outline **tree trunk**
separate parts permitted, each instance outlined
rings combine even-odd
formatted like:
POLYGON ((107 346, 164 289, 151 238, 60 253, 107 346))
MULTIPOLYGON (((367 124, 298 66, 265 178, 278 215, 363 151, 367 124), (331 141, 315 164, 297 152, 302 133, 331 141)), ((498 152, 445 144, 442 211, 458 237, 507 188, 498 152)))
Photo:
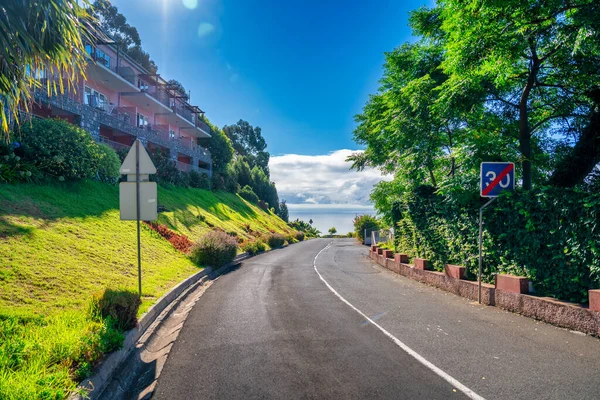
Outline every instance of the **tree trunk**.
POLYGON ((519 103, 519 148, 523 158, 522 164, 523 172, 523 181, 522 188, 529 191, 532 187, 531 151, 531 139, 528 120, 528 101, 530 93, 535 84, 536 79, 540 66, 540 60, 538 59, 534 49, 532 47, 533 56, 531 63, 531 67, 527 83, 522 93, 519 103))
POLYGON ((600 161, 600 89, 596 89, 588 95, 596 104, 596 109, 592 114, 588 126, 583 130, 581 135, 570 154, 561 161, 552 175, 549 182, 552 186, 571 188, 583 181, 600 161))

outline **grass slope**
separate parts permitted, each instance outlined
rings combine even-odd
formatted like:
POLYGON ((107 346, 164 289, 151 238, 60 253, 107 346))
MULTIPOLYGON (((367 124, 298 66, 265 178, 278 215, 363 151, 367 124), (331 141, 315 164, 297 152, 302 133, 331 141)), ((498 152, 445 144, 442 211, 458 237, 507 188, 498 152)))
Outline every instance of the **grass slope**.
MULTIPOLYGON (((40 398, 62 398, 75 387, 70 377, 82 371, 72 371, 74 362, 102 347, 106 327, 88 317, 87 309, 92 294, 106 288, 137 290, 136 237, 135 221, 120 221, 118 207, 118 187, 96 182, 83 183, 47 186, 33 185, 0 185, 0 399, 40 398)), ((174 187, 159 187, 159 203, 169 210, 161 214, 158 221, 194 240, 207 231, 217 227, 245 239, 250 238, 252 232, 293 232, 283 221, 232 194, 174 187)), ((154 301, 181 280, 199 270, 187 257, 176 250, 156 233, 143 225, 142 232, 143 301, 140 313, 144 312, 154 301)))

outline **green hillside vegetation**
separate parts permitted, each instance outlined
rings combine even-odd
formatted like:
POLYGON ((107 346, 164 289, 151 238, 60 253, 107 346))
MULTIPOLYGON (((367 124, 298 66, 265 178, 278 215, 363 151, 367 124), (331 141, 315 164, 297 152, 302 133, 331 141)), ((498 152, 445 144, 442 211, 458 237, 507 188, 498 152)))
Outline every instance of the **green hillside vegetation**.
MULTIPOLYGON (((93 362, 105 351, 114 349, 122 339, 110 327, 108 322, 95 320, 89 316, 88 308, 93 294, 108 288, 119 290, 137 290, 136 237, 135 221, 119 221, 118 186, 92 181, 48 185, 20 184, 0 184, 0 275, 0 398, 63 398, 76 386, 72 379, 82 378, 89 374, 93 362)), ((194 240, 212 229, 221 229, 243 240, 272 231, 288 235, 294 232, 282 220, 233 194, 178 187, 159 187, 159 204, 168 210, 161 213, 158 222, 194 240)), ((147 310, 158 298, 183 279, 200 270, 191 261, 157 233, 142 224, 143 296, 139 314, 147 310)))

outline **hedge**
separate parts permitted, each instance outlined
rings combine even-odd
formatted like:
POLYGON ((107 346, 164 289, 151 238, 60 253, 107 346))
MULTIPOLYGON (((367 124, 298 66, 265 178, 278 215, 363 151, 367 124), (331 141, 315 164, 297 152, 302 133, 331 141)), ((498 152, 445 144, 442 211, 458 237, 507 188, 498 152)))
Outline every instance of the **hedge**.
MULTIPOLYGON (((527 276, 533 284, 536 293, 574 302, 586 302, 589 289, 600 288, 600 195, 577 191, 553 188, 540 188, 525 192, 520 191, 501 196, 484 211, 484 234, 483 251, 484 281, 492 282, 495 273, 507 273, 527 276)), ((450 195, 436 194, 432 188, 422 187, 405 195, 399 205, 400 215, 397 224, 395 243, 397 251, 428 259, 436 270, 441 271, 446 263, 466 265, 468 278, 475 279, 478 267, 478 209, 486 201, 475 194, 457 193, 450 195)))

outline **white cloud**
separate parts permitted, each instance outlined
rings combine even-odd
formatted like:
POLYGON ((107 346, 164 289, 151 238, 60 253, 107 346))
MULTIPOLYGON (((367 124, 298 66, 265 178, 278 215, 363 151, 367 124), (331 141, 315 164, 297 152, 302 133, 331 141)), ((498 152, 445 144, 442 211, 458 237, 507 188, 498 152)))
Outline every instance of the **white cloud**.
POLYGON ((378 170, 368 169, 361 171, 350 170, 351 163, 345 161, 347 157, 356 151, 344 149, 335 151, 327 155, 319 155, 315 156, 292 154, 271 157, 269 165, 271 173, 271 179, 276 183, 280 198, 291 204, 354 204, 367 205, 371 203, 369 197, 374 185, 383 180, 390 180, 390 177, 382 176, 378 170))

